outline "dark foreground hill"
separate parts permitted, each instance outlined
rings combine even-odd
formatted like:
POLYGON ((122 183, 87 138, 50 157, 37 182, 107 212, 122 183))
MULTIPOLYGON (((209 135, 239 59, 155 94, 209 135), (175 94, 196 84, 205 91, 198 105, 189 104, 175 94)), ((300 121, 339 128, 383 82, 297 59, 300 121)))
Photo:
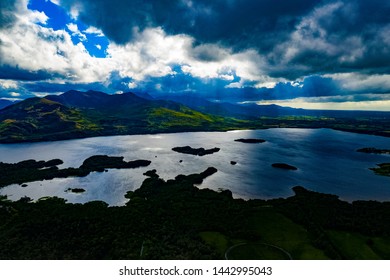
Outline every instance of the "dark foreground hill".
POLYGON ((0 259, 224 259, 390 259, 390 202, 359 201, 350 203, 339 200, 337 196, 312 192, 300 187, 294 187, 295 196, 284 199, 246 201, 232 198, 232 193, 227 190, 216 192, 206 189, 199 189, 193 186, 218 171, 211 167, 200 173, 186 176, 180 175, 171 180, 163 181, 153 169, 145 173, 147 177, 139 189, 127 193, 126 198, 130 199, 126 206, 118 207, 109 207, 105 202, 97 201, 80 204, 69 204, 59 198, 46 198, 32 203, 27 197, 15 202, 8 201, 5 197, 0 197, 0 259))

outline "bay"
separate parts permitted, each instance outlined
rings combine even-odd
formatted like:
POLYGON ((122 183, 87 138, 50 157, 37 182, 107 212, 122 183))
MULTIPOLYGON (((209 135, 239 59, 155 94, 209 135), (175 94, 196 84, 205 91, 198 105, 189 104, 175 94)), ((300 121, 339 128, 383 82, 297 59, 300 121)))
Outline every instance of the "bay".
POLYGON ((390 177, 376 175, 368 168, 373 167, 378 163, 390 162, 390 156, 360 153, 355 151, 362 147, 390 148, 390 138, 344 132, 327 129, 309 129, 277 128, 264 130, 246 130, 223 132, 199 132, 164 134, 98 137, 63 141, 0 145, 0 161, 10 163, 18 162, 26 159, 45 160, 60 158, 65 162, 59 168, 72 167, 79 167, 85 159, 93 155, 124 156, 126 161, 138 159, 152 160, 152 164, 148 167, 133 169, 111 169, 103 173, 94 172, 86 177, 59 179, 27 183, 27 187, 12 185, 0 189, 0 195, 6 195, 14 201, 26 196, 36 199, 47 196, 58 196, 74 203, 82 203, 93 200, 102 200, 111 205, 123 205, 127 200, 123 197, 126 192, 140 187, 145 177, 143 173, 154 168, 163 180, 171 179, 180 174, 189 174, 202 172, 208 167, 212 166, 218 169, 217 173, 209 177, 198 187, 216 190, 229 188, 233 193, 234 197, 247 199, 256 198, 266 199, 293 196, 291 188, 298 185, 314 191, 335 194, 348 201, 359 200, 367 200, 390 201, 390 177), (186 145, 196 148, 203 147, 207 149, 218 147, 221 151, 202 157, 174 152, 171 148, 186 145), (233 141, 239 138, 262 138, 266 143, 250 144, 233 141), (281 162, 298 167, 296 171, 273 168, 271 164, 281 162), (69 188, 84 188, 86 192, 78 194, 65 191, 69 188), (232 165, 230 161, 236 161, 237 165, 232 165))

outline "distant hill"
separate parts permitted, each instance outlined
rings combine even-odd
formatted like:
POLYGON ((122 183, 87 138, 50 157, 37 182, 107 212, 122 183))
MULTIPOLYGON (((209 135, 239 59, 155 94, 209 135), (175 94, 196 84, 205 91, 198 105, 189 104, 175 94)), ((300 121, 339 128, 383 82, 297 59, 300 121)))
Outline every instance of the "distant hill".
POLYGON ((44 98, 30 98, 8 106, 0 110, 0 143, 6 143, 59 140, 109 135, 124 135, 154 133, 194 131, 223 131, 237 129, 255 129, 279 127, 320 128, 331 128, 346 131, 386 136, 390 136, 388 125, 390 118, 390 112, 376 112, 322 111, 296 109, 274 105, 261 106, 253 104, 242 105, 236 104, 211 102, 194 96, 190 98, 186 96, 176 97, 172 100, 145 99, 131 92, 110 95, 103 92, 91 91, 84 92, 71 90, 60 95, 51 95, 44 98))
POLYGON ((161 99, 168 100, 173 100, 177 102, 181 103, 195 110, 212 114, 223 116, 227 116, 240 118, 251 119, 257 118, 265 116, 270 117, 274 117, 288 115, 304 115, 306 110, 300 109, 295 109, 286 107, 282 107, 277 105, 267 105, 245 104, 242 105, 225 102, 212 102, 197 96, 193 95, 184 95, 182 96, 169 96, 161 97, 161 99))
POLYGON ((0 110, 4 108, 13 104, 14 104, 14 102, 4 99, 0 99, 0 110))
POLYGON ((155 98, 149 94, 145 92, 135 92, 134 94, 142 98, 150 100, 154 100, 155 98))
POLYGON ((87 109, 107 109, 109 110, 113 108, 117 110, 122 108, 126 108, 133 107, 148 103, 148 101, 132 93, 127 93, 110 95, 102 92, 96 91, 90 91, 84 92, 72 90, 59 95, 55 95, 45 96, 46 99, 58 102, 66 106, 87 109))
POLYGON ((113 117, 118 118, 124 118, 128 120, 134 120, 138 122, 148 119, 157 111, 161 113, 161 109, 169 110, 179 112, 191 112, 194 111, 176 102, 167 100, 151 100, 140 97, 133 93, 129 92, 121 94, 112 94, 112 95, 101 92, 93 91, 82 92, 72 90, 60 95, 53 96, 55 95, 46 96, 45 99, 57 102, 70 108, 81 110, 85 114, 91 117, 95 118, 99 116, 103 116, 107 118, 113 117))
POLYGON ((256 119, 260 117, 272 117, 295 116, 329 117, 338 118, 384 118, 382 117, 390 118, 390 112, 372 111, 358 111, 336 110, 310 110, 279 106, 274 104, 267 105, 247 104, 236 104, 225 102, 213 102, 197 96, 194 94, 182 94, 184 95, 164 96, 159 97, 159 99, 166 100, 172 100, 183 104, 192 109, 211 114, 248 119, 256 119))
POLYGON ((134 134, 168 132, 232 129, 238 127, 238 122, 233 119, 218 117, 198 112, 178 103, 164 100, 148 100, 131 93, 110 95, 102 92, 91 91, 83 92, 73 90, 57 96, 52 95, 44 98, 30 98, 0 110, 0 142, 7 143, 15 142, 55 140, 78 138, 103 135, 134 134))

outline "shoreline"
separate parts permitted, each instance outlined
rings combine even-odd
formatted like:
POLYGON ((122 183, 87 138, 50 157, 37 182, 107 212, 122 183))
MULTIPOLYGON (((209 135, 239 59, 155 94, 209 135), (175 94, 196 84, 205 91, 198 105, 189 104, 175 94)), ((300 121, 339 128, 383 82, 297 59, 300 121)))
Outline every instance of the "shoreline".
POLYGON ((247 128, 237 129, 239 128, 224 130, 189 130, 166 132, 168 131, 154 132, 141 133, 129 134, 118 134, 96 135, 75 137, 63 139, 59 139, 35 140, 22 140, 11 142, 6 141, 6 142, 0 140, 0 145, 30 144, 38 143, 51 142, 56 142, 74 140, 78 140, 85 139, 106 137, 123 136, 151 136, 159 134, 166 134, 185 133, 208 132, 229 132, 234 133, 234 131, 254 131, 258 130, 281 129, 311 129, 315 130, 320 129, 326 129, 344 132, 349 133, 354 133, 364 135, 378 136, 379 137, 390 138, 390 132, 385 134, 379 133, 373 133, 369 131, 364 132, 362 131, 356 131, 344 129, 335 128, 327 127, 304 127, 289 126, 285 127, 276 127, 254 128, 247 128))

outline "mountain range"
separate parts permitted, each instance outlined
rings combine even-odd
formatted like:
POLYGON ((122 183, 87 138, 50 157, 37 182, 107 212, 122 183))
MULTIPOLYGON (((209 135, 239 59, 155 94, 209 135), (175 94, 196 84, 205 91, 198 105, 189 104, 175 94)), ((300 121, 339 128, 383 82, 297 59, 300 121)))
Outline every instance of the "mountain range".
POLYGON ((106 135, 133 134, 168 132, 230 129, 238 127, 236 120, 198 112, 176 102, 164 100, 149 100, 138 96, 132 93, 127 93, 110 95, 102 92, 92 91, 83 92, 71 90, 60 95, 50 95, 43 98, 33 97, 4 108, 0 112, 0 142, 6 143, 17 142, 70 139, 106 135))
POLYGON ((42 98, 36 97, 27 99, 17 103, 7 102, 2 102, 6 107, 0 110, 0 143, 7 143, 72 139, 96 136, 195 131, 222 131, 234 129, 256 129, 274 127, 325 127, 355 132, 389 136, 388 123, 390 119, 390 112, 324 111, 297 109, 272 105, 240 104, 213 102, 200 98, 194 95, 160 97, 156 99, 146 93, 136 94, 131 92, 120 94, 108 94, 97 91, 88 91, 84 92, 72 90, 59 95, 49 95, 42 98))
POLYGON ((4 99, 0 99, 0 110, 4 108, 13 104, 14 104, 14 102, 4 99))
POLYGON ((359 111, 337 110, 316 110, 300 109, 281 106, 273 104, 265 105, 259 105, 255 103, 246 103, 242 104, 226 102, 215 102, 199 97, 195 94, 182 94, 180 95, 167 95, 159 97, 159 99, 175 101, 185 105, 194 110, 211 114, 225 116, 248 119, 256 119, 260 117, 300 116, 324 117, 339 118, 380 118, 385 117, 390 118, 390 112, 376 111, 359 111))

